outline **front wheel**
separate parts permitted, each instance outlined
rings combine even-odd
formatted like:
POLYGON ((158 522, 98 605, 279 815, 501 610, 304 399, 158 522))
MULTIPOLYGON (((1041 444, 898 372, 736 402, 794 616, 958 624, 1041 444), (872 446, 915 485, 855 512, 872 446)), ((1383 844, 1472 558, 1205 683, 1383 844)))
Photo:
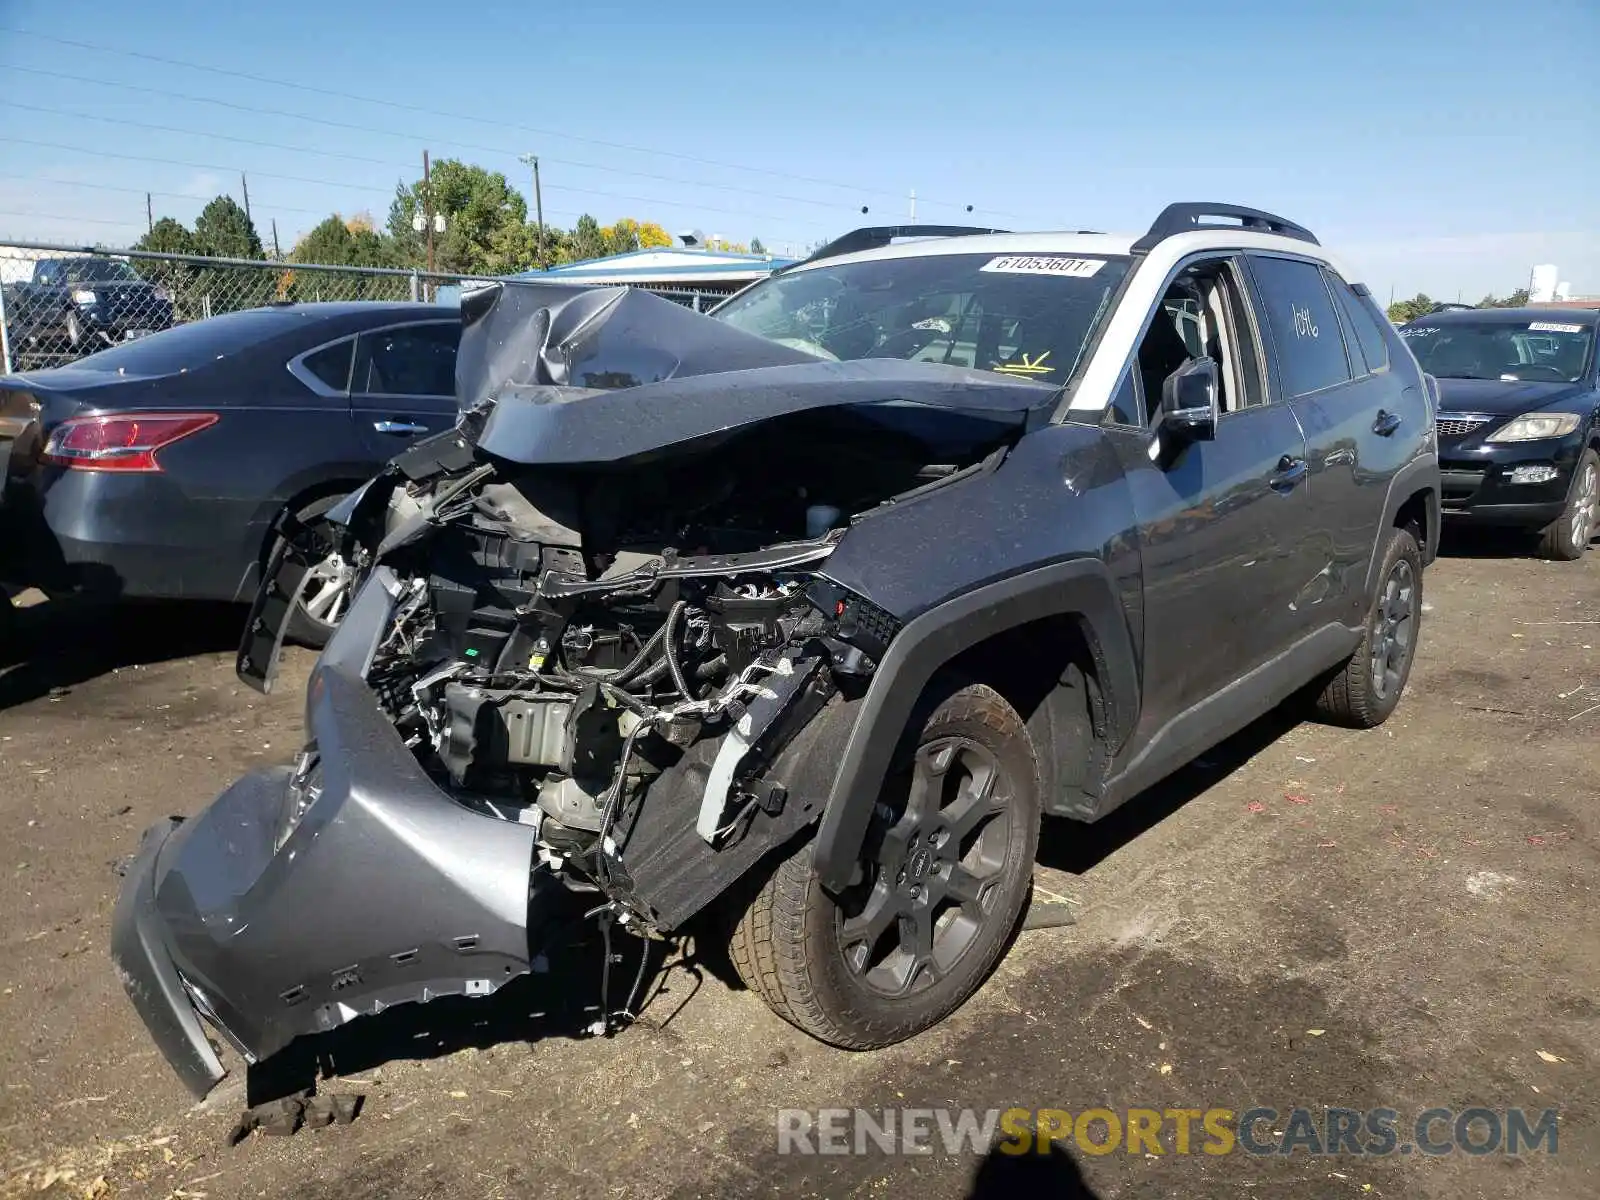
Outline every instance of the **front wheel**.
POLYGON ((873 1049, 899 1042, 936 1024, 970 997, 991 971, 1010 939, 1028 892, 1040 824, 1041 792, 1033 748, 1020 717, 1005 699, 987 686, 972 683, 948 693, 921 725, 913 745, 886 780, 863 852, 863 878, 839 897, 823 889, 812 867, 813 841, 808 841, 777 866, 738 921, 729 953, 743 981, 785 1020, 822 1041, 849 1049, 873 1049))
POLYGON ((1423 571, 1419 546, 1409 530, 1397 529, 1390 534, 1380 568, 1376 593, 1372 600, 1362 641, 1343 667, 1325 685, 1315 704, 1319 715, 1334 723, 1356 728, 1372 728, 1383 723, 1393 713, 1406 684, 1414 658, 1421 623, 1423 571))
POLYGON ((1566 507, 1560 518, 1541 532, 1540 553, 1544 558, 1563 561, 1575 561, 1583 556, 1600 527, 1600 456, 1592 449, 1586 449, 1579 459, 1570 489, 1566 507))
POLYGON ((321 517, 345 497, 336 494, 314 502, 296 513, 297 519, 307 526, 316 542, 315 556, 303 579, 294 610, 289 618, 287 637, 299 645, 319 650, 325 646, 347 611, 355 589, 355 567, 341 556, 334 529, 321 517))

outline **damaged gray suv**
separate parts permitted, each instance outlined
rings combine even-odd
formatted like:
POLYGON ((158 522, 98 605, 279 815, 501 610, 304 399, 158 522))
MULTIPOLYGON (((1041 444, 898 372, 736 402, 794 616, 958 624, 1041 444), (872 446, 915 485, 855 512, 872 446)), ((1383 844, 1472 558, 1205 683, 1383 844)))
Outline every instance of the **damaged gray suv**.
MULTIPOLYGON (((456 429, 414 446, 328 516, 365 582, 307 685, 305 748, 292 765, 247 774, 198 815, 150 829, 128 872, 113 924, 118 973, 162 1052, 197 1095, 224 1075, 207 1026, 253 1063, 306 1036, 403 1002, 496 992, 550 946, 574 897, 585 917, 646 935, 673 934, 698 917, 727 934, 732 961, 752 990, 796 1027, 839 1047, 879 1048, 924 1030, 968 999, 998 961, 1025 905, 1042 815, 1091 822, 1280 702, 1304 693, 1327 718, 1358 727, 1382 723, 1398 704, 1418 644, 1423 578, 1440 526, 1434 386, 1372 303, 1300 225, 1226 205, 1172 205, 1142 237, 925 228, 859 230, 702 315, 638 290, 505 285, 464 299, 456 429)), ((269 690, 302 573, 329 548, 287 519, 240 650, 240 675, 269 690)))

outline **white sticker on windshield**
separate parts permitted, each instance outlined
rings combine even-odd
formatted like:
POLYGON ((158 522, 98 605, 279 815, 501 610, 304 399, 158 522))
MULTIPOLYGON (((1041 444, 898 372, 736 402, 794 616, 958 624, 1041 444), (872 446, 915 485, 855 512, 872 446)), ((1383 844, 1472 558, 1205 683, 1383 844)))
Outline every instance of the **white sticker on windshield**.
POLYGON ((1009 255, 994 258, 980 269, 985 272, 1038 274, 1082 278, 1093 277, 1105 264, 1105 260, 1080 258, 1057 255, 1009 255))
POLYGON ((1532 322, 1528 327, 1530 331, 1572 333, 1583 333, 1585 326, 1578 324, 1573 324, 1542 322, 1532 322))

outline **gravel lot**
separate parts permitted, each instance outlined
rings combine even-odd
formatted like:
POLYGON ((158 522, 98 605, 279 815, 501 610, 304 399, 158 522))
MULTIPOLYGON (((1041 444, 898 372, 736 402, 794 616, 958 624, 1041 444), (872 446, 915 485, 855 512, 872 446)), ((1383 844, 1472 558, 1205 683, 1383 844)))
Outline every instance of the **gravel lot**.
POLYGON ((1540 563, 1498 546, 1458 548, 1429 571, 1422 650, 1405 702, 1386 728, 1360 735, 1271 716, 1096 828, 1048 825, 1039 884, 1072 901, 1076 926, 1023 933, 995 978, 945 1026, 891 1051, 854 1056, 810 1042, 727 982, 714 954, 679 948, 636 1025, 611 1040, 575 1036, 597 996, 598 969, 584 959, 555 988, 544 975, 488 1001, 444 1002, 390 1014, 322 1048, 325 1092, 366 1094, 355 1124, 224 1144, 247 1096, 239 1073, 196 1109, 158 1056, 112 975, 105 948, 118 861, 157 816, 195 811, 246 767, 286 759, 299 745, 300 688, 311 656, 291 654, 278 695, 263 700, 231 674, 239 611, 188 607, 99 613, 46 602, 19 612, 0 655, 0 1194, 174 1197, 640 1195, 879 1196, 910 1187, 927 1200, 1049 1186, 1058 1196, 1596 1197, 1600 1181, 1600 554, 1577 565, 1540 563), (1112 1108, 1464 1108, 1560 1109, 1558 1154, 1339 1157, 1067 1152, 1011 1160, 959 1154, 779 1157, 775 1110, 843 1106, 1112 1108))

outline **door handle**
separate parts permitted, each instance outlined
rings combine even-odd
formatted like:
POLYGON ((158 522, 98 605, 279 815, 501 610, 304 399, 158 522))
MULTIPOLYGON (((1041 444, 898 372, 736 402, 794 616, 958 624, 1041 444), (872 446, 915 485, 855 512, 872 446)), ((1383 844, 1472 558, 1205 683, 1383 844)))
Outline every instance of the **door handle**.
POLYGON ((1286 494, 1306 478, 1310 472, 1305 458, 1285 455, 1279 459, 1275 470, 1269 478, 1269 485, 1275 490, 1286 494))
POLYGON ((411 435, 428 433, 428 427, 420 424, 394 420, 381 420, 373 422, 373 428, 380 433, 394 435, 411 435))
POLYGON ((1398 430, 1402 423, 1402 419, 1399 415, 1390 413, 1384 410, 1379 410, 1371 431, 1380 436, 1388 437, 1398 430))

